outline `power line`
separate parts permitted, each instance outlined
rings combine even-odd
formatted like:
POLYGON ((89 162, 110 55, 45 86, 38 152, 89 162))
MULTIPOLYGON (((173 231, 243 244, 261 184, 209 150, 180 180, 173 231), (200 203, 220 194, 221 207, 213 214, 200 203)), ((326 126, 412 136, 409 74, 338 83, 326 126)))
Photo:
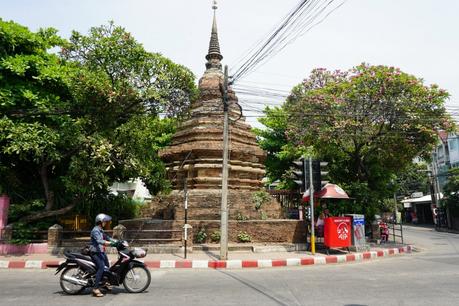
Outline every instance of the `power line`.
POLYGON ((326 18, 334 11, 343 5, 346 0, 344 0, 337 6, 333 8, 327 13, 327 10, 330 9, 335 0, 302 0, 283 18, 278 26, 267 38, 248 51, 248 55, 243 57, 247 59, 235 71, 232 78, 233 83, 237 81, 260 66, 262 62, 282 51, 286 46, 311 29, 322 22, 326 18), (313 22, 319 19, 319 22, 313 22))

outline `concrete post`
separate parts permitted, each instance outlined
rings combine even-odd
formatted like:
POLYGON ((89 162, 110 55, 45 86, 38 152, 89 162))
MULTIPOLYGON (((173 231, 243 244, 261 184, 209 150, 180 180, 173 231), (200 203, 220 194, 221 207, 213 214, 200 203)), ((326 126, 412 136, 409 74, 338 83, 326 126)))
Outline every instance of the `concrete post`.
POLYGON ((55 224, 48 229, 48 247, 59 247, 61 244, 63 231, 63 227, 58 224, 55 224))
POLYGON ((9 209, 10 201, 9 197, 6 195, 0 195, 0 230, 4 229, 7 225, 8 221, 8 213, 9 209))
POLYGON ((375 240, 380 240, 381 238, 380 228, 378 223, 377 221, 373 221, 371 224, 372 232, 372 238, 375 240))
POLYGON ((0 237, 3 241, 8 242, 12 240, 13 230, 13 225, 6 225, 2 230, 0 234, 0 237))
POLYGON ((120 240, 123 240, 127 238, 125 236, 127 228, 121 224, 119 224, 113 228, 113 238, 120 240))
POLYGON ((187 250, 187 251, 192 249, 194 236, 193 235, 193 228, 191 225, 187 224, 184 226, 183 241, 183 245, 184 249, 186 246, 187 250), (186 234, 186 238, 185 240, 185 236, 186 234), (186 239, 186 243, 185 245, 185 241, 186 239))

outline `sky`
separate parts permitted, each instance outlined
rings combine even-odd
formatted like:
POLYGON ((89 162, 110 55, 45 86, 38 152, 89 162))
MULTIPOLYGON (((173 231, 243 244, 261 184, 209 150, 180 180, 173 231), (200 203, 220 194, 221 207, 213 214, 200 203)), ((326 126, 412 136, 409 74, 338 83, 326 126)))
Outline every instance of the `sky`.
MULTIPOLYGON (((459 0, 347 0, 344 5, 334 12, 322 23, 300 38, 254 72, 239 82, 245 86, 269 88, 287 91, 307 77, 312 69, 320 67, 332 70, 338 69, 345 70, 364 62, 376 65, 386 65, 399 67, 404 71, 424 79, 427 85, 434 83, 447 90, 452 95, 446 105, 459 107, 459 0)), ((0 0, 0 19, 13 20, 35 31, 41 27, 55 27, 61 36, 68 38, 72 30, 87 33, 90 27, 105 24, 110 20, 126 28, 148 51, 160 53, 176 62, 189 67, 199 79, 205 69, 205 56, 207 52, 212 20, 211 0, 82 0, 76 1, 54 0, 0 0)), ((217 20, 223 63, 234 68, 243 54, 270 31, 300 0, 292 0, 218 0, 217 20)), ((249 123, 259 127, 255 117, 261 114, 250 110, 264 108, 261 104, 242 103, 249 123)), ((279 97, 262 100, 269 104, 278 104, 283 101, 279 97)))

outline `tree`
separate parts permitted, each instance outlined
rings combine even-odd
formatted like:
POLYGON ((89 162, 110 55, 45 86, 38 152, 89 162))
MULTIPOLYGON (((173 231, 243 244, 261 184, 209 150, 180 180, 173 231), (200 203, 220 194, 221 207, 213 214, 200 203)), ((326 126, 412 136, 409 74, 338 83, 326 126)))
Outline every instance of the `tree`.
POLYGON ((409 196, 415 192, 421 192, 424 194, 430 194, 430 187, 429 178, 427 172, 426 173, 427 165, 424 163, 409 163, 406 168, 397 175, 396 181, 397 189, 396 191, 398 196, 409 196))
POLYGON ((267 159, 265 163, 267 176, 271 182, 282 179, 286 171, 290 168, 290 164, 296 157, 292 151, 285 133, 287 128, 287 115, 283 108, 277 107, 269 108, 268 106, 264 111, 265 116, 258 119, 266 128, 262 129, 254 128, 253 130, 257 136, 258 142, 261 148, 267 152, 267 159))
MULTIPOLYGON (((7 189, 14 202, 34 203, 34 213, 22 217, 21 221, 31 221, 64 214, 79 206, 97 202, 108 194, 108 188, 113 181, 122 181, 132 178, 141 177, 146 181, 151 192, 155 193, 168 188, 163 166, 156 152, 168 143, 175 129, 176 119, 160 119, 157 114, 161 111, 152 107, 153 96, 163 103, 177 91, 186 92, 188 101, 196 91, 193 76, 186 68, 175 64, 162 56, 149 54, 124 31, 126 42, 121 51, 113 41, 113 37, 105 36, 99 40, 93 38, 91 48, 98 50, 97 57, 101 64, 79 60, 77 56, 61 57, 48 51, 52 47, 63 45, 67 48, 72 45, 58 37, 54 29, 41 30, 35 33, 13 22, 0 21, 0 136, 0 185, 7 189), (136 58, 134 54, 140 54, 146 58, 154 58, 161 63, 157 66, 145 66, 149 71, 150 80, 160 80, 156 85, 147 87, 137 82, 135 69, 126 68, 147 65, 143 58, 136 58), (44 197, 43 206, 37 205, 44 197)), ((185 114, 184 105, 177 105, 178 112, 169 115, 185 114)), ((75 44, 70 52, 78 52, 75 44)))
POLYGON ((400 174, 412 161, 416 156, 427 157, 436 142, 438 129, 451 129, 450 119, 444 107, 445 101, 449 94, 436 85, 426 86, 422 80, 391 67, 362 64, 348 71, 339 71, 331 72, 324 69, 315 69, 309 78, 294 88, 284 107, 288 115, 289 124, 287 134, 297 145, 313 145, 318 154, 329 162, 330 175, 333 181, 342 185, 350 194, 367 207, 369 216, 371 208, 393 191, 390 182, 394 175, 400 174))
POLYGON ((459 215, 459 168, 453 168, 448 171, 448 179, 443 191, 445 196, 444 205, 449 208, 450 211, 455 215, 459 215))
MULTIPOLYGON (((56 35, 57 30, 51 29, 41 30, 36 33, 31 33, 28 29, 13 22, 0 21, 0 110, 2 115, 0 119, 1 171, 0 176, 2 180, 0 184, 7 190, 17 188, 21 185, 34 187, 39 185, 31 182, 38 179, 42 186, 46 200, 45 210, 50 211, 53 207, 53 195, 48 178, 48 168, 55 162, 64 158, 60 149, 70 145, 68 141, 72 142, 71 135, 76 133, 78 128, 70 117, 65 115, 69 109, 72 100, 72 91, 70 83, 71 76, 76 72, 71 66, 64 63, 54 54, 50 54, 47 50, 60 44, 64 41, 56 35)), ((30 190, 30 194, 37 194, 30 190)))
POLYGON ((113 91, 110 105, 111 111, 120 114, 137 110, 141 112, 147 111, 151 114, 156 115, 162 113, 169 117, 182 117, 186 116, 189 108, 190 102, 197 97, 197 90, 194 83, 195 77, 189 69, 183 66, 176 64, 169 59, 157 53, 147 52, 142 45, 135 40, 124 28, 117 26, 112 22, 108 24, 91 28, 87 36, 75 31, 70 38, 70 42, 63 47, 61 53, 63 58, 77 62, 91 71, 106 75, 109 80, 109 87, 113 91))

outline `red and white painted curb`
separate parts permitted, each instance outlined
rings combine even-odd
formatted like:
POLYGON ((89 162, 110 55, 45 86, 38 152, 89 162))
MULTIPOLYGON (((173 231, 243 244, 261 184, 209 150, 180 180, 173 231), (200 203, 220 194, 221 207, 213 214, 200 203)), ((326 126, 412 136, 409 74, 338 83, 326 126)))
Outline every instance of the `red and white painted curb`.
MULTIPOLYGON (((408 246, 397 248, 392 248, 375 251, 338 255, 321 256, 297 258, 279 259, 238 260, 227 260, 223 261, 217 260, 167 260, 145 261, 146 266, 151 269, 178 269, 182 268, 201 269, 231 269, 254 268, 268 268, 275 267, 298 266, 333 264, 369 260, 412 252, 412 246, 408 246)), ((38 260, 16 261, 8 261, 0 260, 0 268, 7 269, 37 269, 56 268, 62 261, 46 261, 38 260)))

